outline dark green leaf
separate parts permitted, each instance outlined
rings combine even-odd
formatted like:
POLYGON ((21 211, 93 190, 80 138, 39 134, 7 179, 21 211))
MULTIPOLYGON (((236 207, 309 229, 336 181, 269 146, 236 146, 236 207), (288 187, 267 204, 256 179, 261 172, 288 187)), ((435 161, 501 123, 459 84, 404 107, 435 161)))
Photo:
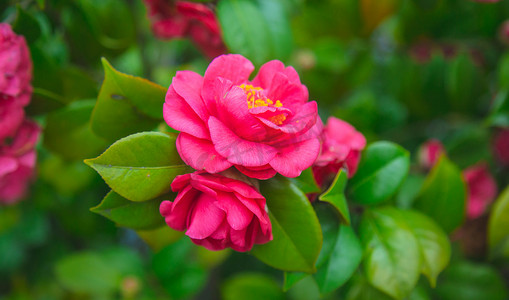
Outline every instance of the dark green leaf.
POLYGON ((89 121, 95 103, 94 99, 90 101, 83 101, 77 102, 58 111, 51 114, 47 117, 44 139, 44 144, 47 148, 56 153, 69 160, 80 160, 97 155, 106 148, 107 144, 104 140, 98 137, 91 131, 89 121))
POLYGON ((371 144, 367 148, 363 153, 361 161, 357 172, 350 182, 350 193, 355 201, 362 204, 369 204, 371 205, 380 203, 392 196, 396 191, 406 177, 409 170, 410 161, 408 151, 397 145, 389 142, 382 141, 371 144))
POLYGON ((488 239, 490 248, 492 252, 495 256, 502 254, 509 255, 509 187, 507 187, 501 194, 496 201, 491 211, 488 228, 488 239))
POLYGON ((241 273, 223 283, 221 291, 222 299, 227 300, 239 300, 237 299, 250 300, 264 299, 271 300, 281 300, 285 299, 284 294, 279 287, 275 280, 263 274, 249 273, 241 273))
POLYGON ((322 244, 322 234, 318 220, 314 211, 307 197, 294 185, 288 179, 278 176, 268 180, 260 182, 261 192, 267 199, 267 204, 272 225, 273 241, 260 245, 256 245, 251 252, 259 259, 270 266, 287 271, 315 272, 315 263, 319 255, 322 244))
POLYGON ((437 163, 429 173, 415 202, 415 207, 419 210, 432 217, 446 232, 450 233, 463 222, 465 214, 466 188, 461 172, 447 157, 442 156, 437 163))
POLYGON ((499 300, 507 299, 509 295, 506 284, 503 279, 492 266, 463 261, 454 264, 445 270, 444 274, 440 277, 440 281, 437 285, 435 292, 439 299, 444 300, 476 300, 480 299, 499 300))
POLYGON ((38 39, 41 34, 41 30, 39 24, 35 18, 24 10, 20 5, 17 5, 17 15, 13 25, 13 29, 16 33, 24 36, 27 42, 31 44, 38 39))
POLYGON ((319 200, 330 203, 337 210, 343 221, 346 225, 350 225, 350 216, 347 203, 344 192, 348 178, 347 173, 342 168, 337 174, 334 180, 329 189, 319 196, 319 200))
POLYGON ((399 208, 408 209, 412 207, 413 203, 419 192, 424 182, 424 176, 420 175, 409 175, 403 183, 396 197, 396 203, 399 208))
POLYGON ((170 188, 171 183, 176 176, 187 172, 190 170, 181 160, 176 150, 175 141, 175 137, 171 137, 165 134, 156 132, 146 132, 131 135, 116 142, 97 158, 85 160, 86 163, 97 171, 111 188, 120 195, 132 201, 144 201, 149 200, 168 192, 170 188))
POLYGON ((301 175, 295 178, 290 178, 290 179, 294 185, 295 184, 300 190, 306 194, 319 193, 321 190, 313 176, 312 169, 308 168, 301 173, 301 175))
POLYGON ((217 6, 217 16, 222 29, 223 37, 224 41, 231 52, 241 54, 252 60, 255 65, 260 65, 268 60, 272 53, 272 36, 267 24, 260 10, 252 1, 246 0, 220 0, 217 6))
POLYGON ((93 112, 91 122, 92 129, 97 135, 113 141, 133 133, 149 130, 155 128, 162 119, 162 107, 165 100, 166 89, 145 79, 124 74, 117 71, 104 59, 102 59, 105 74, 105 78, 98 97, 96 106, 93 112))
POLYGON ((365 251, 364 269, 368 280, 373 286, 397 299, 402 299, 410 294, 417 282, 421 269, 421 255, 419 247, 419 243, 412 230, 407 224, 399 210, 388 207, 387 208, 375 209, 365 212, 360 225, 359 234, 361 241, 365 251))
POLYGON ((322 294, 326 294, 331 292, 343 285, 352 275, 357 269, 361 261, 363 254, 362 248, 358 238, 350 226, 341 225, 338 236, 336 238, 335 245, 329 258, 324 265, 320 267, 314 277, 319 287, 322 294))
POLYGON ((160 204, 163 199, 157 198, 153 200, 142 202, 133 202, 124 198, 113 191, 110 191, 98 206, 91 208, 91 211, 100 214, 114 222, 119 226, 135 229, 150 229, 160 227, 166 224, 159 212, 159 208, 160 204))
POLYGON ((179 240, 185 233, 178 231, 172 229, 168 226, 165 225, 159 228, 150 230, 137 230, 136 232, 150 247, 154 251, 159 251, 165 247, 179 240))

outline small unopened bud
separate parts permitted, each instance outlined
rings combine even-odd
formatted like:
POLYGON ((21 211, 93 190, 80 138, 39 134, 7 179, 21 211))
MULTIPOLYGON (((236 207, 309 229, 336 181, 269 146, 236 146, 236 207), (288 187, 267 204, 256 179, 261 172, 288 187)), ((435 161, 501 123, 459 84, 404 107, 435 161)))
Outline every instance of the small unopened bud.
POLYGON ((123 279, 121 285, 121 292, 124 300, 125 299, 135 299, 140 290, 141 286, 140 280, 136 277, 132 276, 128 276, 123 279))

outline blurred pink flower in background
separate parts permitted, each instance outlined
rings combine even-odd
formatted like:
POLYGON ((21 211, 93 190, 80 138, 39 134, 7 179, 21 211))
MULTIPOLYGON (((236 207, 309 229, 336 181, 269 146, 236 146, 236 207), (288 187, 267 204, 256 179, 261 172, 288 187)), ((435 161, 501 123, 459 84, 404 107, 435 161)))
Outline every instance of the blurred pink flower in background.
POLYGON ((366 140, 362 133, 356 131, 354 127, 348 123, 334 117, 330 117, 322 132, 321 137, 323 142, 321 152, 313 166, 313 173, 316 180, 319 185, 323 185, 327 180, 334 177, 339 170, 344 167, 348 170, 348 174, 350 178, 356 173, 359 161, 361 156, 361 152, 366 145, 366 140))
POLYGON ((226 53, 226 48, 222 40, 220 28, 216 17, 212 9, 208 6, 204 4, 184 1, 160 0, 145 0, 148 10, 149 17, 152 21, 152 29, 157 38, 166 39, 182 38, 189 37, 199 47, 204 54, 210 58, 226 53))
POLYGON ((426 142, 420 146, 418 153, 418 158, 419 164, 422 168, 427 169, 431 169, 437 162, 441 155, 445 153, 445 149, 440 141, 435 139, 431 139, 426 142))
POLYGON ((266 200, 255 187, 244 181, 227 177, 220 174, 209 174, 205 172, 194 172, 194 173, 177 176, 172 184, 172 190, 179 193, 173 202, 163 201, 160 207, 160 211, 169 227, 181 231, 185 230, 187 234, 195 244, 203 246, 210 250, 218 250, 229 248, 243 252, 251 250, 254 244, 261 244, 269 242, 272 238, 271 224, 268 214, 265 209, 266 205, 266 200))
POLYGON ((40 128, 33 122, 29 121, 25 121, 18 130, 13 140, 8 143, 4 140, 0 147, 0 203, 9 204, 17 201, 25 195, 29 182, 33 175, 36 161, 36 152, 34 148, 40 133, 40 128))
POLYGON ((498 132, 495 137, 493 145, 493 150, 495 155, 497 159, 501 164, 505 166, 509 166, 509 129, 503 129, 498 132))
POLYGON ((481 216, 489 204, 493 202, 497 194, 497 188, 496 183, 486 164, 484 163, 479 163, 464 170, 463 173, 468 188, 467 209, 467 218, 473 219, 481 216))
POLYGON ((224 55, 212 60, 203 77, 191 71, 179 71, 173 79, 167 93, 163 111, 164 118, 169 126, 181 132, 177 139, 177 150, 184 161, 196 170, 205 170, 211 173, 218 173, 233 166, 246 175, 258 179, 268 179, 279 173, 288 177, 297 177, 316 160, 320 150, 319 134, 323 126, 317 112, 317 105, 315 101, 308 102, 308 90, 300 81, 298 74, 292 67, 285 67, 281 61, 271 61, 263 65, 254 79, 249 82, 249 77, 254 69, 252 63, 241 55, 224 55))
POLYGON ((0 203, 7 204, 14 203, 25 195, 28 184, 34 172, 36 157, 36 152, 34 148, 40 133, 39 127, 35 123, 25 119, 24 107, 29 104, 32 90, 30 82, 32 77, 32 64, 29 51, 24 37, 15 34, 9 24, 1 23, 0 28, 0 203))

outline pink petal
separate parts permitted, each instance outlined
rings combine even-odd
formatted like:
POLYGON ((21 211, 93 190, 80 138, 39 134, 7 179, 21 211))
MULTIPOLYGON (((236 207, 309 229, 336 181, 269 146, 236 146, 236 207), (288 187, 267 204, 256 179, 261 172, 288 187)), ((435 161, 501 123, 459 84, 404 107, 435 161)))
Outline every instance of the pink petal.
POLYGON ((172 85, 176 93, 182 97, 185 101, 202 120, 205 121, 208 119, 208 113, 205 106, 200 94, 202 88, 203 82, 203 78, 198 74, 194 72, 190 71, 178 71, 172 81, 172 85))
POLYGON ((253 167, 247 168, 243 166, 237 165, 235 165, 235 168, 239 170, 240 172, 249 177, 258 179, 263 180, 269 179, 276 175, 277 173, 269 164, 267 169, 265 166, 262 166, 265 168, 261 169, 252 169, 256 167, 253 167))
POLYGON ((218 200, 216 206, 223 210, 225 212, 228 223, 234 230, 240 230, 244 229, 248 226, 251 221, 253 217, 253 213, 242 204, 239 200, 235 198, 233 194, 229 193, 218 193, 218 200))
POLYGON ((12 172, 18 168, 18 164, 16 160, 14 158, 10 157, 0 157, 0 179, 5 175, 12 172))
POLYGON ((184 162, 196 170, 205 170, 211 173, 215 173, 220 172, 232 166, 230 162, 216 151, 211 141, 197 138, 185 133, 180 133, 176 142, 177 149, 184 162))
POLYGON ((211 115, 208 123, 212 141, 217 152, 228 159, 230 163, 246 166, 261 166, 267 164, 274 158, 276 151, 272 146, 245 140, 236 135, 219 120, 211 115))
POLYGON ((194 239, 203 239, 207 237, 213 233, 221 224, 225 215, 224 211, 220 209, 215 205, 216 199, 213 198, 206 194, 201 194, 194 199, 195 205, 190 217, 188 221, 188 229, 185 234, 194 239))
POLYGON ((204 139, 209 139, 209 133, 204 122, 189 105, 184 99, 175 92, 172 86, 170 86, 167 93, 165 102, 163 106, 163 115, 166 122, 169 126, 176 130, 187 133, 196 137, 204 139))
POLYGON ((320 149, 320 143, 317 138, 313 138, 301 142, 286 146, 285 148, 279 149, 278 153, 270 163, 271 166, 280 174, 287 177, 296 177, 300 175, 303 170, 311 166, 318 156, 320 149))

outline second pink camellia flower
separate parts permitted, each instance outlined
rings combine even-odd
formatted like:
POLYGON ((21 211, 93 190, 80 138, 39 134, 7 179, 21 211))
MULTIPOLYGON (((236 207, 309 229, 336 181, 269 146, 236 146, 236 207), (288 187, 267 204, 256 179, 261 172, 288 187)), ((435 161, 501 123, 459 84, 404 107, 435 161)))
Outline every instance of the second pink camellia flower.
POLYGON ((220 250, 228 247, 241 252, 249 251, 256 244, 262 244, 272 240, 272 235, 270 219, 265 209, 266 200, 253 186, 243 181, 226 177, 219 174, 209 174, 205 172, 197 172, 193 173, 177 176, 172 184, 172 190, 179 193, 173 202, 167 201, 161 202, 160 211, 169 227, 178 230, 185 230, 187 234, 195 244, 201 245, 211 250, 220 250))
POLYGON ((163 112, 165 119, 169 126, 180 131, 177 141, 177 150, 184 161, 194 169, 217 173, 233 166, 249 177, 267 179, 278 173, 288 177, 297 177, 305 169, 311 166, 319 154, 320 144, 318 136, 323 126, 317 112, 317 105, 315 101, 308 102, 308 90, 300 81, 298 74, 292 67, 286 67, 278 60, 268 62, 261 67, 257 76, 250 82, 249 77, 254 69, 252 63, 241 55, 222 55, 212 61, 203 77, 191 71, 179 71, 173 79, 166 96, 163 112))

